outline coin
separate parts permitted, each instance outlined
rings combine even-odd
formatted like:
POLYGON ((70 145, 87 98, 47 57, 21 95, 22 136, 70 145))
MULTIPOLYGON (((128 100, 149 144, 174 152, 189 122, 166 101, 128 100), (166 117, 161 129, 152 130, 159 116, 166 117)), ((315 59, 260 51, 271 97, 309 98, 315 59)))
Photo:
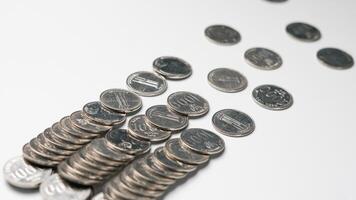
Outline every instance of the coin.
POLYGON ((243 137, 248 135, 252 133, 255 129, 255 124, 253 120, 246 114, 240 111, 235 110, 231 109, 225 109, 217 112, 213 115, 212 120, 214 126, 217 131, 225 135, 232 137, 243 137))
POLYGON ((90 122, 83 117, 82 112, 83 111, 75 111, 77 112, 73 112, 70 116, 70 120, 73 125, 76 126, 76 127, 91 133, 98 134, 103 133, 107 131, 112 127, 108 126, 97 124, 90 122))
POLYGON ((155 162, 160 164, 161 165, 174 171, 183 172, 187 173, 190 172, 191 172, 198 168, 194 165, 192 165, 186 164, 177 160, 171 159, 168 157, 164 151, 164 147, 159 147, 154 151, 154 155, 153 160, 154 158, 155 162))
POLYGON ((98 123, 109 126, 121 124, 125 122, 126 118, 126 114, 114 112, 110 110, 103 107, 101 103, 96 101, 97 102, 91 102, 86 104, 83 108, 83 115, 89 119, 98 123))
POLYGON ((241 36, 239 32, 232 28, 228 26, 224 25, 214 25, 207 27, 205 30, 205 36, 214 42, 223 45, 232 45, 236 44, 241 41, 241 36))
POLYGON ((34 166, 28 163, 24 160, 22 156, 18 156, 18 157, 13 158, 6 162, 4 166, 3 171, 4 177, 7 182, 13 186, 20 188, 27 189, 34 189, 38 188, 41 183, 48 177, 52 174, 52 169, 48 168, 42 168, 34 166))
POLYGON ((247 62, 247 63, 256 68, 263 70, 274 70, 280 68, 283 63, 282 58, 275 52, 271 50, 264 48, 252 48, 248 50, 247 50, 244 55, 247 62))
POLYGON ((150 154, 145 157, 145 162, 149 168, 148 170, 152 172, 151 173, 157 174, 157 175, 171 179, 180 179, 185 177, 186 173, 179 172, 168 169, 161 165, 157 165, 154 161, 153 156, 153 154, 150 154))
POLYGON ((247 79, 242 74, 237 71, 231 69, 225 68, 219 68, 212 70, 208 75, 208 82, 211 86, 220 91, 230 93, 239 92, 243 90, 247 87, 248 83, 247 79))
POLYGON ((225 146, 224 140, 214 133, 208 130, 197 128, 190 128, 192 129, 187 129, 182 132, 181 136, 181 140, 180 140, 183 145, 192 150, 201 154, 211 155, 220 153, 224 150, 225 146))
POLYGON ((283 110, 287 109, 292 106, 293 102, 293 99, 291 95, 285 90, 277 86, 271 85, 262 85, 254 89, 252 94, 254 99, 256 103, 265 108, 271 110, 283 110))
POLYGON ((304 23, 300 22, 296 22, 288 25, 286 29, 287 33, 288 33, 295 38, 300 40, 302 41, 311 42, 319 40, 321 38, 321 34, 319 30, 315 27, 309 24, 304 23))
POLYGON ((354 64, 354 60, 353 57, 344 51, 339 49, 333 48, 325 48, 318 51, 317 56, 320 61, 326 65, 335 69, 347 69, 351 68, 354 64))
POLYGON ((189 92, 183 91, 179 91, 181 92, 176 92, 170 95, 169 96, 167 100, 169 107, 170 108, 180 114, 185 115, 192 117, 197 117, 201 116, 205 114, 209 111, 209 103, 204 98, 199 95, 189 92))
POLYGON ((163 76, 168 79, 178 80, 187 78, 192 74, 192 70, 191 65, 182 59, 176 57, 168 56, 163 56, 154 60, 153 65, 153 70, 157 73, 163 76))
POLYGON ((130 134, 139 139, 147 140, 153 142, 159 142, 163 141, 167 139, 171 136, 171 132, 169 131, 159 129, 153 126, 148 124, 145 119, 145 115, 138 115, 131 118, 128 123, 128 129, 130 134))
POLYGON ((45 148, 47 150, 60 155, 69 156, 73 154, 73 151, 63 149, 59 148, 58 147, 54 145, 50 142, 48 140, 45 136, 44 133, 42 133, 38 135, 36 139, 37 139, 39 144, 45 148))
POLYGON ((60 123, 60 127, 66 132, 74 136, 87 139, 91 139, 97 137, 97 134, 94 134, 86 131, 82 129, 78 128, 75 126, 73 124, 70 120, 70 118, 71 117, 67 116, 61 119, 59 123, 60 123))
POLYGON ((56 161, 62 161, 68 157, 69 156, 61 155, 57 154, 47 150, 46 148, 42 146, 36 138, 33 138, 29 143, 29 147, 30 145, 31 151, 32 151, 36 154, 48 159, 56 161))
POLYGON ((57 137, 66 142, 70 144, 81 145, 87 144, 87 143, 91 141, 91 139, 87 138, 82 138, 75 136, 72 135, 67 132, 62 128, 58 122, 57 122, 52 125, 51 130, 52 134, 53 134, 57 137))
POLYGON ((99 138, 94 140, 93 140, 90 145, 87 146, 88 149, 87 150, 91 152, 93 151, 97 153, 100 157, 103 157, 112 161, 124 163, 129 161, 135 158, 134 156, 126 154, 120 151, 115 151, 108 147, 105 138, 99 138))
POLYGON ((61 162, 57 161, 50 160, 39 155, 34 152, 31 148, 29 144, 30 143, 28 143, 24 145, 23 150, 23 156, 25 160, 31 163, 41 166, 50 167, 54 167, 60 163, 61 162))
POLYGON ((64 200, 62 199, 71 200, 84 200, 88 199, 92 192, 93 191, 89 188, 82 188, 73 186, 66 182, 61 178, 60 178, 58 174, 54 174, 49 177, 41 184, 40 189, 40 193, 43 199, 50 200, 64 200))
POLYGON ((155 73, 143 71, 139 71, 132 74, 127 77, 126 83, 129 89, 137 94, 141 96, 156 96, 164 93, 167 89, 167 83, 165 79, 159 75, 155 74, 155 73))
POLYGON ((181 130, 188 126, 188 118, 184 116, 179 115, 169 110, 167 106, 163 105, 158 105, 150 107, 146 111, 146 118, 148 122, 164 130, 177 131, 181 130))
POLYGON ((129 165, 123 170, 127 172, 127 176, 133 181, 137 183, 140 183, 141 186, 148 189, 156 190, 160 191, 165 190, 169 187, 167 185, 163 185, 155 183, 151 182, 153 181, 148 181, 141 178, 137 176, 137 172, 134 170, 133 165, 129 165))
POLYGON ((101 93, 100 98, 101 103, 106 107, 115 111, 123 113, 130 113, 134 112, 138 110, 142 107, 142 101, 140 97, 134 93, 131 92, 126 90, 120 89, 108 89, 101 93))

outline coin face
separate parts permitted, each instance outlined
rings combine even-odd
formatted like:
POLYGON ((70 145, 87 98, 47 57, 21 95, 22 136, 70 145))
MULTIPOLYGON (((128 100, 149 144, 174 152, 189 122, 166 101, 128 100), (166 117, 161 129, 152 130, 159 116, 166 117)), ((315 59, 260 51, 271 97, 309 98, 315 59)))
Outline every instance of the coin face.
POLYGON ((259 69, 264 70, 273 70, 277 69, 281 66, 283 62, 281 57, 275 52, 271 50, 264 48, 252 48, 248 50, 247 50, 244 55, 247 62, 252 66, 259 69))
POLYGON ((181 130, 188 126, 188 118, 185 116, 179 115, 169 110, 167 106, 163 105, 155 105, 157 106, 153 106, 146 110, 146 118, 149 123, 160 128, 164 130, 177 131, 181 130))
POLYGON ((83 107, 82 112, 84 116, 85 117, 91 120, 104 125, 110 126, 114 125, 121 124, 126 121, 126 114, 124 113, 120 113, 114 112, 102 106, 101 102, 95 101, 97 102, 92 102, 88 103, 83 107))
POLYGON ((326 65, 335 69, 347 69, 351 68, 354 64, 354 60, 352 56, 347 53, 346 52, 339 49, 333 48, 325 48, 318 51, 317 56, 320 61, 326 65))
POLYGON ((231 109, 225 109, 217 112, 213 115, 212 121, 214 126, 217 131, 225 135, 232 137, 243 137, 248 135, 252 133, 255 129, 255 124, 253 120, 246 114, 240 111, 235 110, 231 109))
POLYGON ((106 107, 115 111, 123 113, 129 113, 134 112, 138 110, 142 107, 142 101, 140 97, 134 93, 121 89, 109 89, 101 93, 100 98, 101 103, 106 107))
POLYGON ((209 111, 209 103, 204 98, 199 95, 189 92, 183 91, 179 91, 181 92, 176 92, 170 95, 167 100, 170 109, 174 110, 175 111, 180 114, 192 117, 197 117, 201 116, 205 114, 209 111))
POLYGON ((168 79, 177 80, 188 78, 192 73, 192 69, 190 64, 187 62, 179 58, 170 56, 163 56, 154 60, 153 64, 153 68, 155 72, 163 76, 168 79))
POLYGON ((138 115, 131 118, 128 123, 128 129, 130 134, 137 138, 153 142, 159 142, 163 141, 167 139, 171 136, 171 132, 165 130, 159 129, 147 123, 145 115, 138 115))
POLYGON ((228 26, 224 25, 214 25, 207 27, 205 30, 205 36, 215 43, 223 45, 232 45, 236 44, 241 41, 241 36, 239 32, 232 28, 228 26))
POLYGON ((209 155, 217 154, 223 151, 225 147, 225 145, 224 140, 214 133, 208 130, 197 128, 193 128, 185 130, 184 130, 181 135, 181 141, 183 145, 192 150, 199 153, 209 155))
POLYGON ((61 178, 60 178, 58 174, 54 174, 44 180, 40 187, 40 193, 43 199, 50 200, 61 200, 65 199, 72 200, 84 200, 88 199, 92 192, 93 191, 89 188, 81 188, 73 186, 66 182, 61 178))
POLYGON ((163 93, 167 90, 167 83, 165 79, 161 76, 151 72, 140 71, 132 74, 127 78, 126 83, 129 89, 137 94, 141 96, 155 96, 159 95, 163 93))
POLYGON ((43 168, 36 167, 28 163, 24 160, 22 156, 20 156, 11 159, 5 163, 3 170, 4 177, 7 182, 12 185, 19 188, 26 189, 33 189, 38 188, 41 183, 48 177, 52 174, 52 169, 48 168, 47 169, 43 168))
POLYGON ((284 110, 292 106, 293 102, 293 99, 291 95, 285 90, 277 86, 271 85, 262 85, 254 89, 252 94, 254 99, 256 103, 265 108, 271 110, 284 110))
POLYGON ((239 92, 243 90, 247 87, 248 83, 247 79, 242 74, 237 71, 231 69, 225 68, 219 68, 212 70, 208 75, 208 82, 211 86, 220 91, 230 93, 239 92))
POLYGON ((312 42, 317 41, 321 38, 321 34, 319 30, 315 27, 309 24, 298 22, 294 23, 292 23, 288 25, 286 29, 287 33, 288 33, 295 38, 301 40, 301 41, 312 42))

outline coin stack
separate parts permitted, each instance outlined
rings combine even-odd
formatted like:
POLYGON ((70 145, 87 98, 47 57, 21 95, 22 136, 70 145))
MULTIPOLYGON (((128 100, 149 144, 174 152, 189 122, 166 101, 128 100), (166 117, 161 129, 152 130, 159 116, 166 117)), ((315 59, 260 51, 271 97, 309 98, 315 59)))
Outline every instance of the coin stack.
POLYGON ((225 146, 224 141, 217 135, 207 130, 194 128, 196 129, 188 129, 182 132, 181 137, 167 141, 164 147, 159 147, 152 153, 142 158, 135 161, 129 165, 115 177, 105 185, 103 192, 104 194, 104 199, 110 200, 123 199, 133 200, 142 199, 156 199, 162 196, 169 187, 179 180, 184 178, 190 173, 196 170, 201 165, 208 162, 210 158, 210 155, 216 155, 222 152, 225 146))

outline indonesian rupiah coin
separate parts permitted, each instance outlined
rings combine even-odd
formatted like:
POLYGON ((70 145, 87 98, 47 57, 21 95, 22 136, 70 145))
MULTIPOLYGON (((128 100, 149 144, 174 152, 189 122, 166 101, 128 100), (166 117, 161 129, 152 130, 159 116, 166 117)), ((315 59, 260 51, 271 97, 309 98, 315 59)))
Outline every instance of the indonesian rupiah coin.
POLYGON ((311 42, 317 41, 321 38, 321 34, 319 30, 315 27, 309 24, 300 22, 296 22, 288 25, 286 29, 287 33, 294 37, 295 38, 302 41, 311 42))
POLYGON ((168 157, 164 151, 164 147, 160 147, 155 150, 153 155, 154 155, 153 159, 155 159, 155 161, 161 165, 174 171, 183 172, 187 173, 190 172, 195 171, 193 170, 197 169, 196 165, 192 165, 186 164, 177 160, 172 159, 168 157))
POLYGON ((252 48, 246 51, 244 55, 245 59, 246 59, 247 63, 256 68, 263 70, 275 70, 281 67, 283 63, 282 58, 275 52, 269 49, 263 48, 258 48, 260 47, 256 48, 252 48))
POLYGON ((234 45, 241 41, 241 36, 239 32, 232 28, 228 26, 224 25, 214 25, 207 27, 205 30, 205 36, 209 39, 215 43, 223 45, 234 45))
POLYGON ((339 70, 347 69, 351 68, 354 64, 354 60, 352 56, 346 52, 342 50, 335 48, 325 48, 320 50, 319 50, 317 54, 317 58, 323 63, 328 66, 335 69, 341 69, 339 70))
POLYGON ((126 118, 126 114, 122 113, 115 112, 104 107, 102 105, 100 102, 96 101, 97 102, 92 102, 88 103, 83 107, 82 112, 83 110, 83 115, 87 118, 98 123, 109 126, 121 124, 125 122, 126 118))
POLYGON ((168 79, 177 80, 179 80, 187 78, 192 74, 192 69, 190 64, 182 59, 176 57, 170 56, 163 56, 154 60, 153 65, 153 70, 157 73, 163 76, 168 79))
POLYGON ((173 112, 165 105, 157 105, 151 107, 147 109, 145 114, 146 116, 147 121, 151 124, 165 130, 174 131, 178 131, 183 129, 188 126, 188 117, 177 114, 173 112))
POLYGON ((75 111, 77 112, 73 112, 70 116, 70 120, 73 125, 81 129, 94 134, 98 134, 103 133, 111 129, 111 126, 107 126, 94 123, 88 120, 83 117, 82 111, 75 111))
POLYGON ((159 142, 163 141, 167 139, 171 136, 171 131, 168 131, 160 129, 147 123, 145 115, 138 115, 131 118, 128 123, 128 130, 130 134, 137 138, 153 142, 159 142))
POLYGON ((123 113, 130 113, 134 112, 138 110, 142 107, 142 101, 140 97, 134 93, 126 90, 120 89, 108 89, 101 93, 100 98, 101 103, 106 107, 112 110, 123 113))
POLYGON ((278 111, 279 110, 283 110, 287 109, 292 106, 293 102, 293 98, 291 94, 282 88, 279 87, 274 85, 261 85, 253 90, 252 95, 256 103, 261 106, 267 109, 272 110, 278 111))
POLYGON ((161 76, 151 72, 141 71, 132 74, 127 77, 126 83, 129 89, 137 94, 141 96, 156 96, 164 93, 167 89, 167 83, 165 79, 161 76))
POLYGON ((200 96, 200 95, 189 92, 183 91, 179 91, 181 92, 176 92, 171 94, 167 99, 167 102, 169 106, 169 108, 177 112, 177 113, 191 117, 198 117, 206 114, 209 110, 209 104, 207 100, 200 96))
POLYGON ((231 69, 225 68, 219 68, 212 70, 208 75, 208 83, 214 88, 220 91, 230 93, 240 92, 246 88, 248 84, 247 78, 237 71, 231 69))

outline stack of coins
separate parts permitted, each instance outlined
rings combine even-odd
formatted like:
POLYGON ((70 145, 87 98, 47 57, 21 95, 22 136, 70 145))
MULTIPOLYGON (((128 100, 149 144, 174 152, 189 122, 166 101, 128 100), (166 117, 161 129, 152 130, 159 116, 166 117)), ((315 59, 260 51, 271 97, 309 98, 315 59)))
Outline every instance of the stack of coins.
POLYGON ((210 155, 216 155, 222 152, 225 146, 224 141, 217 135, 207 130, 201 129, 188 129, 182 132, 180 139, 172 139, 166 142, 165 146, 157 148, 154 152, 136 161, 129 165, 119 174, 104 186, 104 199, 108 200, 125 199, 131 200, 144 199, 156 199, 162 196, 168 188, 178 180, 182 179, 195 170, 201 165, 208 162, 210 158, 210 155))
POLYGON ((149 151, 150 149, 150 143, 145 141, 141 141, 134 138, 129 135, 125 129, 114 128, 108 132, 104 138, 99 138, 94 140, 90 143, 63 162, 58 167, 58 172, 60 176, 68 181, 81 185, 88 186, 94 185, 102 182, 109 177, 117 172, 121 167, 125 166, 135 158, 149 151))

